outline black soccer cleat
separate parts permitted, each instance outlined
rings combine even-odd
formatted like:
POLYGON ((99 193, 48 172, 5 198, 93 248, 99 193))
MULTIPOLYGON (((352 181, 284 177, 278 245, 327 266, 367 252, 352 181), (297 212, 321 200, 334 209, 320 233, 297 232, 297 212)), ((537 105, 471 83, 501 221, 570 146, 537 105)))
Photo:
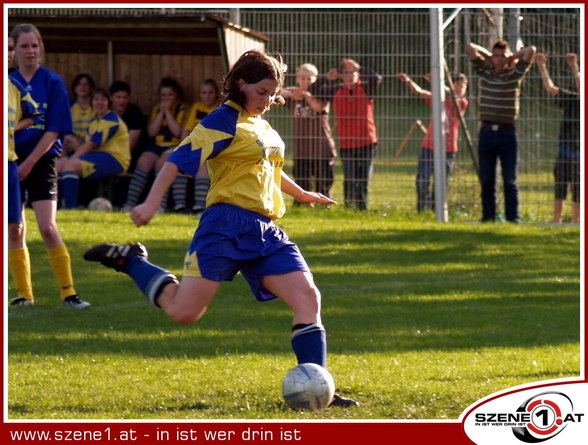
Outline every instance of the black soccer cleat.
POLYGON ((345 407, 360 406, 359 402, 356 401, 350 398, 347 398, 335 393, 333 398, 330 404, 329 403, 329 407, 345 407))
POLYGON ((83 256, 86 261, 93 261, 100 262, 105 266, 113 269, 119 272, 123 270, 128 258, 135 256, 141 256, 147 259, 148 253, 145 247, 139 243, 130 243, 126 245, 119 245, 111 243, 101 243, 87 250, 83 256))

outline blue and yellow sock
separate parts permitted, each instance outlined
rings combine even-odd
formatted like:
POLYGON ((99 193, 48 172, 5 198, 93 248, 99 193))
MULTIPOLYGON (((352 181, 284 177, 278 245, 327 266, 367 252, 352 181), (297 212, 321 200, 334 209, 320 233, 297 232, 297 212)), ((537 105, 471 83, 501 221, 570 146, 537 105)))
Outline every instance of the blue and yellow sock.
POLYGON ((310 324, 294 325, 291 342, 293 350, 297 358, 298 364, 307 363, 314 363, 326 368, 326 356, 327 352, 326 333, 323 325, 316 324, 310 324))
POLYGON ((141 291, 154 305, 159 306, 157 300, 161 292, 166 285, 173 282, 177 283, 178 281, 175 275, 164 269, 149 262, 146 258, 139 256, 131 256, 127 261, 124 267, 123 272, 130 276, 141 291))
POLYGON ((126 205, 133 207, 137 205, 145 188, 148 178, 148 172, 140 169, 136 168, 129 184, 126 205))
POLYGON ((208 177, 196 177, 194 187, 194 207, 204 208, 206 205, 206 201, 208 193, 210 186, 210 181, 208 177))
POLYGON ((176 209, 183 208, 187 207, 186 200, 188 180, 188 176, 182 174, 178 174, 175 179, 172 185, 172 196, 176 209))

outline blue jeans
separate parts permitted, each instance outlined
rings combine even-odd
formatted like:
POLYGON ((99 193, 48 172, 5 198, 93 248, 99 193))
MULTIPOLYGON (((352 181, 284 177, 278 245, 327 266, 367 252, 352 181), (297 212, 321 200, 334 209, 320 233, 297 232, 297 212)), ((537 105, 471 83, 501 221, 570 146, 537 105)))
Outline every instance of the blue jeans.
MULTIPOLYGON (((434 187, 431 189, 431 179, 434 169, 434 151, 421 146, 421 149, 418 161, 416 182, 417 198, 417 211, 430 210, 434 210, 434 187)), ((446 191, 448 188, 449 180, 454 167, 455 153, 446 152, 446 191)))
POLYGON ((482 221, 494 221, 496 217, 496 169, 498 160, 500 160, 505 198, 505 212, 506 220, 517 223, 520 219, 519 206, 519 192, 517 178, 519 155, 518 140, 516 128, 510 128, 493 130, 491 125, 483 125, 479 134, 479 160, 481 187, 482 213, 482 221))

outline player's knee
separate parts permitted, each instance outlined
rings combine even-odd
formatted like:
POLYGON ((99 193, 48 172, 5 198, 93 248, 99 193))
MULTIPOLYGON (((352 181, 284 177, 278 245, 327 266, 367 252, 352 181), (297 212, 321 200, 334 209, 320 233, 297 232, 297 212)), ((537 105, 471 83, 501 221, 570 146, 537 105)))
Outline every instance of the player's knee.
POLYGON ((24 237, 24 228, 22 224, 9 224, 8 227, 8 240, 14 242, 22 240, 24 237))
POLYGON ((58 231, 56 225, 52 223, 46 223, 48 224, 43 224, 39 226, 39 231, 42 238, 46 241, 54 241, 58 239, 59 237, 58 231))
POLYGON ((301 304, 304 308, 306 312, 311 312, 317 314, 320 312, 321 302, 321 296, 320 292, 317 287, 313 285, 309 285, 301 294, 301 304))

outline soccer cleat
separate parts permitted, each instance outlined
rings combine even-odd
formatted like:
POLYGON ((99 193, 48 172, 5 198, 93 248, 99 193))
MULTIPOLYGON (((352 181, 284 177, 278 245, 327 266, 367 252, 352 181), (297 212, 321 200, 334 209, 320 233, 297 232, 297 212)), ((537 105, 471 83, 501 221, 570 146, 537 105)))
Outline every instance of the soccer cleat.
POLYGON ((359 402, 356 401, 350 398, 347 398, 335 393, 333 398, 330 404, 329 403, 329 407, 335 406, 336 407, 344 407, 359 406, 359 402))
POLYGON ((12 306, 30 306, 34 305, 34 300, 30 299, 27 299, 21 296, 11 299, 10 304, 12 306))
POLYGON ((83 256, 86 261, 94 261, 101 262, 104 266, 115 269, 117 271, 122 272, 128 258, 135 256, 140 256, 147 258, 148 254, 146 249, 141 243, 130 243, 126 245, 119 245, 111 243, 101 243, 87 250, 83 256))
POLYGON ((89 302, 80 299, 78 295, 76 294, 65 298, 63 302, 65 305, 73 307, 79 309, 87 308, 87 307, 91 306, 89 302))

